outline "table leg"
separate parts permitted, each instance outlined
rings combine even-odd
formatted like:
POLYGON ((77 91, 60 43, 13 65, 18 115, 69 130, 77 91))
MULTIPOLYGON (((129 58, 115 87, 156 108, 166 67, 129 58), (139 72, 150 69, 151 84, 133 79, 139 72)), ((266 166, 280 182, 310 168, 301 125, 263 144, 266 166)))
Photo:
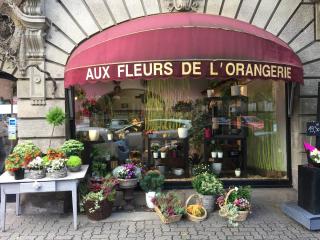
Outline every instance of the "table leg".
POLYGON ((75 182, 72 187, 72 199, 73 215, 74 229, 77 230, 77 185, 75 182))
POLYGON ((16 194, 16 216, 19 216, 21 214, 20 209, 20 194, 16 194))
POLYGON ((3 233, 5 230, 5 225, 6 209, 6 195, 2 186, 1 191, 1 205, 0 209, 1 221, 1 229, 3 233))

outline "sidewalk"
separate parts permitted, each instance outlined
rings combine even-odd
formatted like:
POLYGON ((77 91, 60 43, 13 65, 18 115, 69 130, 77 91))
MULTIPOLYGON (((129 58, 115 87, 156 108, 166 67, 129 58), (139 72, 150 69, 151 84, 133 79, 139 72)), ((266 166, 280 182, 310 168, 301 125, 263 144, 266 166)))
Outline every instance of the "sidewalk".
POLYGON ((6 232, 0 232, 0 239, 33 239, 37 240, 44 239, 72 239, 76 240, 85 239, 101 239, 128 240, 149 239, 165 240, 194 239, 268 239, 295 240, 293 239, 305 240, 320 239, 320 232, 310 232, 287 217, 281 212, 280 207, 281 203, 288 201, 297 201, 296 191, 289 189, 254 189, 252 198, 253 202, 253 212, 245 223, 241 223, 237 228, 227 226, 227 222, 218 215, 218 212, 214 212, 207 220, 201 223, 189 222, 185 220, 178 223, 167 225, 162 224, 155 213, 151 212, 114 212, 111 217, 103 221, 95 222, 88 220, 85 215, 79 215, 79 230, 73 231, 72 215, 47 214, 27 215, 15 216, 14 211, 14 204, 8 204, 7 211, 6 232))

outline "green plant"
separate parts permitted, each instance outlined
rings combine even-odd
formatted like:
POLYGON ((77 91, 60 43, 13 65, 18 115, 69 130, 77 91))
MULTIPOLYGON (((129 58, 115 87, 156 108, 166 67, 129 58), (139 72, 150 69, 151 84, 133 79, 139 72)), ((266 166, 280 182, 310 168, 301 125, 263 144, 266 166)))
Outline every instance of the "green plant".
POLYGON ((190 142, 191 143, 193 148, 200 154, 201 152, 201 147, 203 143, 204 135, 204 128, 207 127, 210 122, 210 118, 208 113, 203 112, 199 112, 195 107, 195 110, 193 112, 192 127, 189 131, 191 137, 190 142))
POLYGON ((93 213, 99 209, 100 209, 100 202, 106 200, 106 196, 104 194, 102 190, 101 191, 95 192, 90 192, 83 196, 81 201, 80 204, 81 209, 83 209, 83 207, 86 203, 86 202, 90 201, 94 202, 94 207, 90 208, 89 211, 91 213, 93 213))
POLYGON ((52 132, 51 135, 49 145, 49 149, 51 146, 51 142, 55 128, 55 127, 59 126, 63 124, 65 120, 65 114, 63 110, 59 107, 54 107, 50 109, 46 115, 46 119, 49 124, 53 126, 52 132))
POLYGON ((250 201, 251 197, 251 187, 249 186, 241 186, 237 188, 237 191, 233 191, 228 198, 228 202, 230 202, 232 203, 237 199, 241 198, 246 199, 250 201))
POLYGON ((159 144, 153 143, 151 146, 151 150, 155 152, 158 152, 160 147, 159 144))
POLYGON ((201 163, 202 164, 194 165, 193 168, 193 176, 196 176, 200 174, 207 173, 212 173, 212 170, 209 164, 201 163))
POLYGON ((5 170, 8 171, 13 172, 18 170, 24 166, 25 165, 25 161, 24 160, 20 155, 16 153, 13 153, 9 155, 5 161, 5 170))
POLYGON ((72 156, 80 156, 81 152, 84 150, 84 146, 82 142, 81 142, 77 140, 71 139, 66 141, 65 141, 63 145, 62 145, 60 149, 62 150, 67 157, 72 156))
POLYGON ((223 190, 223 185, 221 181, 214 175, 209 173, 203 173, 196 176, 192 179, 192 184, 193 188, 195 188, 198 193, 205 195, 213 195, 220 194, 223 190))
POLYGON ((177 215, 181 215, 185 214, 185 208, 184 208, 182 203, 177 194, 173 192, 169 192, 167 193, 163 193, 157 194, 155 198, 151 201, 155 204, 154 205, 158 207, 161 212, 166 218, 172 216, 177 215))
POLYGON ((161 189, 164 183, 164 176, 159 173, 155 171, 149 171, 140 181, 140 186, 144 192, 159 192, 161 189))
POLYGON ((39 147, 34 144, 30 141, 27 141, 17 144, 13 150, 13 153, 18 154, 22 160, 23 159, 25 162, 25 164, 27 164, 36 157, 41 155, 41 151, 39 147))
POLYGON ((66 163, 67 166, 70 167, 77 167, 81 165, 82 163, 82 161, 80 157, 78 156, 70 156, 66 163))

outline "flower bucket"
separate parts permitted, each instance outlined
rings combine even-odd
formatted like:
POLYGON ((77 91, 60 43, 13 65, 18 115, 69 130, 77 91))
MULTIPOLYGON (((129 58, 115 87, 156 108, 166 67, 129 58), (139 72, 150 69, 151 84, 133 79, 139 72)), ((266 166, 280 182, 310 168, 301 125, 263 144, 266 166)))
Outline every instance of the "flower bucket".
POLYGON ((236 177, 240 177, 241 175, 241 170, 235 170, 235 175, 236 177))
POLYGON ((85 202, 84 206, 85 212, 88 218, 91 220, 97 221, 105 219, 111 215, 112 211, 113 203, 106 200, 102 200, 104 201, 99 202, 99 209, 95 210, 94 212, 90 212, 89 210, 90 208, 93 209, 95 208, 95 202, 93 201, 89 201, 85 202))
POLYGON ((205 195, 199 194, 200 197, 204 208, 206 209, 208 213, 210 213, 214 210, 215 202, 215 195, 205 195))
POLYGON ((68 166, 68 170, 71 172, 77 172, 81 171, 81 165, 73 167, 68 166))
POLYGON ((152 201, 155 196, 156 196, 156 192, 147 192, 146 195, 146 203, 148 207, 149 208, 153 209, 155 207, 152 201))
POLYGON ((25 169, 24 168, 20 168, 14 172, 14 176, 15 180, 19 180, 24 179, 24 175, 25 169))
POLYGON ((119 181, 119 187, 123 189, 127 189, 134 188, 137 186, 138 179, 136 178, 132 179, 118 179, 119 181))
POLYGON ((174 215, 167 217, 166 217, 161 213, 160 209, 156 206, 154 207, 155 211, 160 218, 163 223, 167 224, 180 221, 182 216, 183 215, 174 215))
POLYGON ((222 163, 212 163, 212 169, 213 173, 216 173, 214 174, 219 175, 221 173, 222 167, 222 163))
POLYGON ((40 179, 46 177, 46 173, 45 169, 41 169, 43 170, 29 170, 29 173, 28 178, 33 179, 40 179))
POLYGON ((180 139, 183 139, 188 137, 188 129, 185 127, 181 127, 183 128, 178 128, 178 135, 180 139))
POLYGON ((57 179, 58 178, 63 178, 67 176, 67 168, 65 168, 58 170, 54 170, 54 171, 49 173, 48 171, 47 175, 48 177, 57 179))

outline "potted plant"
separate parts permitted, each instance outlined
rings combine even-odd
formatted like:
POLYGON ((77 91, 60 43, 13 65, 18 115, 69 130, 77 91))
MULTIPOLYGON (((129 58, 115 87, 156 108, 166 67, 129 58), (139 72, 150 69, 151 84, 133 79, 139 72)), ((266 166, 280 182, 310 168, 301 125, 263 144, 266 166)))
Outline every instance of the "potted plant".
POLYGON ((218 152, 216 147, 215 144, 213 144, 211 150, 211 156, 213 159, 217 158, 218 152))
POLYGON ((218 145, 216 150, 217 152, 217 157, 219 158, 223 158, 223 152, 221 147, 219 146, 218 145))
POLYGON ((89 140, 92 141, 98 141, 99 139, 99 131, 96 129, 89 129, 89 140))
POLYGON ((155 159, 159 158, 159 152, 158 152, 160 147, 159 144, 152 143, 154 144, 151 145, 151 149, 153 153, 153 158, 155 159))
POLYGON ((207 210, 209 213, 213 211, 214 208, 215 196, 220 194, 223 190, 223 185, 221 181, 214 175, 209 173, 203 173, 196 176, 192 179, 192 185, 195 190, 199 193, 202 199, 203 205, 207 210))
POLYGON ((245 221, 247 217, 250 212, 251 208, 250 200, 251 196, 251 190, 250 186, 246 186, 242 187, 237 187, 231 188, 222 195, 221 196, 217 198, 217 204, 218 204, 220 208, 219 212, 219 216, 226 217, 231 225, 235 226, 239 225, 235 222, 244 221, 245 221))
POLYGON ((127 163, 117 167, 113 170, 113 177, 114 175, 117 179, 118 177, 119 185, 120 187, 124 189, 132 188, 136 187, 138 181, 138 177, 139 177, 141 173, 140 168, 136 167, 135 165, 131 163, 127 163))
POLYGON ((34 144, 30 141, 26 141, 16 145, 13 150, 13 153, 17 154, 20 156, 21 160, 23 160, 25 165, 26 165, 32 160, 41 155, 41 151, 39 147, 34 144))
POLYGON ((154 203, 153 205, 152 200, 155 196, 157 192, 160 192, 162 187, 164 183, 164 176, 159 173, 161 172, 155 171, 149 171, 140 181, 140 186, 142 189, 142 190, 146 192, 146 202, 148 207, 150 208, 154 208, 154 203))
POLYGON ((240 168, 236 168, 235 171, 235 175, 236 177, 240 177, 241 175, 241 169, 240 168))
POLYGON ((70 156, 67 160, 66 164, 69 171, 72 172, 79 172, 81 169, 82 161, 80 157, 78 156, 70 156))
POLYGON ((162 147, 158 150, 160 150, 160 154, 161 158, 166 158, 166 154, 168 150, 168 147, 166 146, 162 147))
POLYGON ((209 164, 201 163, 200 164, 194 165, 192 169, 192 175, 195 176, 199 175, 203 173, 212 173, 212 171, 209 164))
POLYGON ((218 176, 220 175, 222 168, 222 163, 221 159, 217 158, 219 159, 215 159, 212 163, 212 172, 218 176))
POLYGON ((73 156, 80 156, 82 151, 84 150, 84 146, 82 142, 81 142, 77 140, 71 139, 66 141, 65 141, 61 147, 61 151, 68 157, 73 156))
POLYGON ((16 153, 13 153, 9 155, 5 161, 5 170, 9 172, 10 174, 14 175, 15 179, 16 180, 20 180, 24 178, 24 168, 23 168, 25 164, 24 160, 20 155, 16 153))
POLYGON ((63 178, 67 176, 67 172, 66 163, 67 159, 63 158, 59 158, 57 159, 51 160, 49 166, 47 167, 48 177, 55 178, 63 178))
POLYGON ((65 120, 65 114, 63 110, 59 107, 54 107, 50 109, 46 115, 46 119, 49 124, 53 126, 51 135, 49 143, 49 148, 51 147, 51 143, 55 128, 55 127, 59 126, 63 124, 65 120))
POLYGON ((177 194, 176 194, 172 192, 167 192, 169 193, 163 193, 157 194, 155 198, 152 201, 155 207, 155 210, 162 222, 166 224, 175 222, 180 221, 183 214, 185 214, 185 209, 182 203, 177 194))
POLYGON ((183 127, 178 128, 178 134, 179 138, 183 139, 188 137, 188 128, 185 126, 181 126, 183 127))
POLYGON ((36 157, 35 159, 30 162, 27 166, 29 170, 29 178, 34 179, 40 179, 45 177, 46 175, 45 167, 45 163, 41 157, 36 157))

